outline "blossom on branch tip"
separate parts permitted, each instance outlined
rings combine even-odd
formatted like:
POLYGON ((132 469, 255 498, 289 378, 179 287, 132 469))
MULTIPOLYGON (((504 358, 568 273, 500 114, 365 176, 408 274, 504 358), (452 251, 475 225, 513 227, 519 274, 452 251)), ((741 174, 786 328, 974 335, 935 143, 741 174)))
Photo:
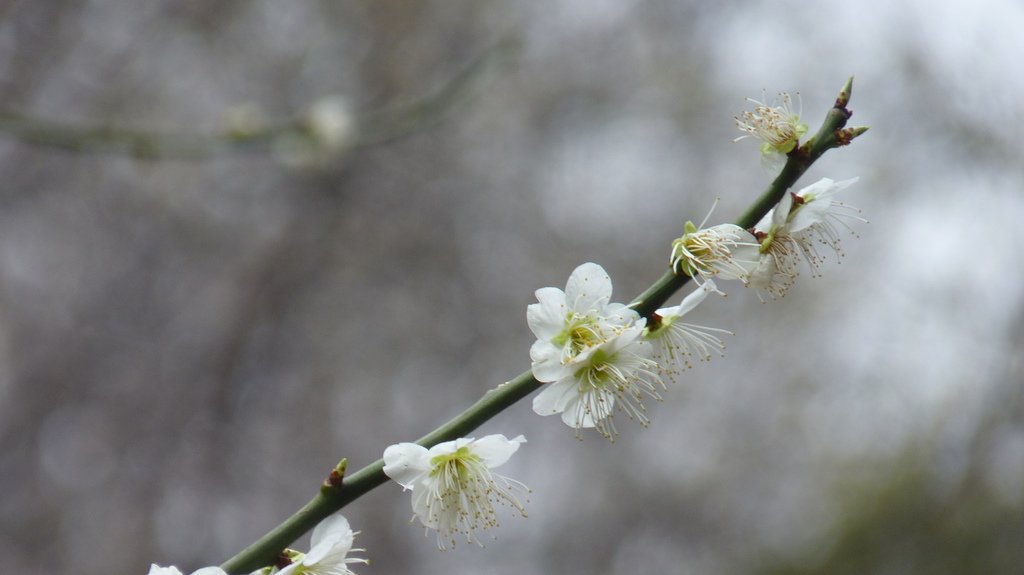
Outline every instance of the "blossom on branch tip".
POLYGON ((694 356, 701 360, 708 360, 715 354, 724 355, 724 343, 715 333, 732 333, 726 330, 690 324, 679 320, 699 305, 709 293, 721 293, 712 280, 708 280, 684 298, 680 305, 657 310, 648 323, 644 338, 655 347, 654 356, 664 375, 671 378, 682 370, 692 366, 690 358, 694 356))
POLYGON ((736 138, 734 142, 750 137, 757 138, 763 142, 761 146, 762 164, 767 172, 774 175, 780 171, 785 162, 785 156, 798 146, 800 137, 807 132, 808 126, 801 122, 798 93, 798 109, 794 112, 792 105, 792 99, 788 93, 782 92, 774 105, 748 98, 747 100, 755 105, 754 111, 745 111, 735 119, 738 128, 746 134, 736 138))
POLYGON ((348 558, 348 553, 352 551, 362 552, 366 549, 352 549, 354 537, 358 532, 353 532, 346 518, 337 513, 326 518, 315 527, 311 536, 311 547, 309 552, 304 554, 286 549, 285 554, 291 558, 292 562, 279 570, 272 571, 276 575, 355 575, 347 566, 353 563, 369 564, 368 560, 361 558, 348 558))
POLYGON ((384 473, 408 490, 412 490, 412 507, 415 515, 425 527, 436 530, 438 548, 445 549, 447 544, 454 546, 456 533, 463 533, 468 542, 481 544, 475 532, 482 531, 488 532, 499 525, 494 507, 495 503, 511 506, 525 517, 526 511, 516 492, 529 493, 529 489, 522 483, 490 471, 506 462, 526 439, 521 435, 510 440, 497 433, 479 439, 463 438, 438 444, 429 449, 413 443, 401 443, 389 446, 384 453, 384 473))

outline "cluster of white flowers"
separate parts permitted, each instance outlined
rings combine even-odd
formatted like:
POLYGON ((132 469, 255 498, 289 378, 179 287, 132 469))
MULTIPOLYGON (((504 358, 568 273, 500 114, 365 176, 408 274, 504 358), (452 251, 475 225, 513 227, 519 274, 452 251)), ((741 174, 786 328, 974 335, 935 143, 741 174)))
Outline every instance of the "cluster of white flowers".
POLYGON ((659 389, 666 389, 665 381, 687 365, 694 352, 700 358, 710 357, 712 349, 720 351, 724 345, 712 332, 720 331, 677 321, 711 292, 717 291, 714 282, 706 281, 679 306, 658 310, 649 321, 622 303, 611 303, 612 283, 602 266, 586 262, 571 273, 565 291, 551 287, 536 290, 537 304, 528 305, 527 318, 529 326, 537 338, 530 351, 533 376, 546 386, 533 400, 533 410, 540 415, 561 414, 563 422, 579 431, 594 427, 602 436, 613 440, 617 432, 612 415, 617 409, 646 426, 649 422, 643 403, 645 397, 660 399, 659 389))
MULTIPOLYGON (((611 303, 612 284, 602 267, 592 263, 582 264, 571 275, 564 291, 550 286, 536 291, 538 303, 528 306, 527 321, 537 340, 530 349, 533 376, 546 386, 533 400, 533 410, 542 415, 561 414, 563 422, 577 430, 592 428, 611 440, 617 433, 612 414, 617 410, 648 425, 643 403, 644 398, 659 399, 666 382, 688 366, 692 357, 707 359, 725 348, 716 333, 728 332, 678 321, 712 293, 721 293, 713 280, 738 280, 755 289, 759 298, 784 296, 799 274, 800 260, 807 261, 813 275, 819 275, 828 250, 841 257, 839 227, 852 231, 850 221, 865 221, 857 215, 858 211, 834 199, 835 194, 856 182, 856 178, 838 182, 825 178, 795 193, 789 193, 750 230, 726 223, 705 228, 686 221, 683 235, 672 242, 669 264, 676 273, 693 277, 699 287, 678 306, 660 309, 646 319, 624 304, 611 303)), ((770 105, 751 99, 756 108, 735 119, 744 136, 760 138, 766 163, 777 164, 800 145, 799 139, 807 131, 788 94, 780 94, 780 104, 770 105)))
MULTIPOLYGON (((669 263, 674 271, 705 282, 713 277, 725 280, 735 279, 756 290, 763 302, 765 293, 774 298, 784 296, 799 274, 800 260, 807 261, 813 277, 818 275, 829 251, 841 258, 840 227, 852 232, 851 222, 866 222, 856 209, 834 199, 836 194, 856 182, 857 178, 839 181, 823 178, 795 193, 786 193, 778 204, 750 229, 745 230, 733 224, 723 224, 705 228, 686 221, 684 234, 673 242, 669 263)), ((782 92, 777 106, 750 99, 756 107, 736 118, 737 125, 745 134, 736 140, 752 137, 762 140, 762 158, 780 169, 787 155, 799 146, 799 139, 808 129, 801 123, 799 111, 793 112, 791 96, 782 92)))
POLYGON ((732 224, 724 224, 705 229, 698 229, 687 221, 684 235, 673 242, 670 263, 675 271, 706 281, 713 277, 726 280, 735 279, 756 290, 762 301, 764 292, 773 298, 783 296, 794 283, 799 274, 800 260, 807 261, 813 277, 818 275, 829 250, 838 257, 842 256, 839 232, 841 227, 853 232, 850 223, 854 221, 865 222, 856 209, 834 199, 835 194, 856 182, 857 178, 836 182, 826 177, 794 193, 789 193, 752 228, 746 231, 732 224), (829 249, 824 252, 819 247, 824 246, 829 249))

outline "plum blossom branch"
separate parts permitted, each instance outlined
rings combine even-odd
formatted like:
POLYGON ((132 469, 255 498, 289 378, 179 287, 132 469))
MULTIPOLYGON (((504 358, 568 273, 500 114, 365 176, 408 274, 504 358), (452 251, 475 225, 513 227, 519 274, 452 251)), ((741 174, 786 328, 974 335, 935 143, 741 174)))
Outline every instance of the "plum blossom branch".
MULTIPOLYGON (((388 477, 384 472, 384 460, 380 459, 329 486, 325 486, 315 497, 292 516, 221 566, 229 574, 246 573, 271 563, 281 550, 325 518, 362 495, 387 481, 388 477)), ((846 144, 864 132, 867 128, 845 128, 851 113, 847 108, 852 91, 852 77, 843 87, 817 133, 802 145, 793 148, 786 156, 786 162, 780 173, 762 194, 734 223, 741 229, 752 228, 770 211, 813 163, 827 151, 846 144)), ((457 416, 415 442, 425 448, 463 437, 499 413, 545 385, 535 378, 531 369, 486 392, 483 397, 457 416)), ((690 276, 670 269, 628 306, 641 318, 649 318, 677 291, 690 280, 690 276)))
MULTIPOLYGON (((751 228, 779 202, 788 189, 792 187, 808 168, 828 150, 848 144, 855 138, 867 131, 866 127, 845 127, 852 113, 847 107, 852 93, 853 77, 850 77, 841 89, 833 106, 828 112, 818 132, 803 144, 788 153, 786 162, 779 174, 750 207, 733 223, 741 229, 751 228)), ((691 279, 689 275, 675 273, 671 268, 629 305, 642 316, 648 316, 691 279)))

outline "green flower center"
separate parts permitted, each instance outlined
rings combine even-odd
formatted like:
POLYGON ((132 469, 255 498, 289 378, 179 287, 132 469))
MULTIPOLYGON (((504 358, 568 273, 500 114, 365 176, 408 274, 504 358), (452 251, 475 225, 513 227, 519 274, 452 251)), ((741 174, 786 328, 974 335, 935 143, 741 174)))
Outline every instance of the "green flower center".
POLYGON ((710 271, 704 263, 713 260, 716 255, 712 247, 707 240, 698 236, 699 229, 690 221, 686 221, 684 229, 684 235, 674 240, 672 244, 672 261, 673 267, 677 273, 684 273, 691 277, 696 273, 705 273, 710 271))
POLYGON ((443 474, 457 477, 461 484, 465 482, 471 474, 470 465, 481 461, 478 456, 470 452, 469 447, 463 446, 452 453, 435 456, 430 461, 432 467, 429 476, 435 478, 443 474))
POLYGON ((586 365, 577 371, 575 375, 580 383, 581 388, 587 387, 600 388, 614 387, 616 384, 616 378, 609 368, 613 367, 616 357, 616 353, 609 353, 603 349, 597 349, 590 357, 586 365))
POLYGON ((568 313, 566 319, 566 328, 551 341, 556 345, 562 347, 569 345, 570 355, 574 356, 585 349, 604 341, 597 319, 591 316, 581 316, 575 313, 568 313))

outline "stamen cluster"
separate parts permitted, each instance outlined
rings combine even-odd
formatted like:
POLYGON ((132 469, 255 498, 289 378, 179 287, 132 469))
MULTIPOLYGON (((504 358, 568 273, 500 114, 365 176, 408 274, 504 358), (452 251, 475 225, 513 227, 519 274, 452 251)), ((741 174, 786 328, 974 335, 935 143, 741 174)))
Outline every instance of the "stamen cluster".
POLYGON ((748 101, 755 104, 754 111, 745 111, 735 119, 738 128, 746 134, 733 140, 738 141, 748 137, 753 137, 763 141, 762 151, 774 153, 787 154, 797 146, 799 139, 807 130, 807 125, 801 122, 800 111, 792 111, 792 99, 788 93, 779 93, 777 104, 771 105, 748 97, 748 101))

